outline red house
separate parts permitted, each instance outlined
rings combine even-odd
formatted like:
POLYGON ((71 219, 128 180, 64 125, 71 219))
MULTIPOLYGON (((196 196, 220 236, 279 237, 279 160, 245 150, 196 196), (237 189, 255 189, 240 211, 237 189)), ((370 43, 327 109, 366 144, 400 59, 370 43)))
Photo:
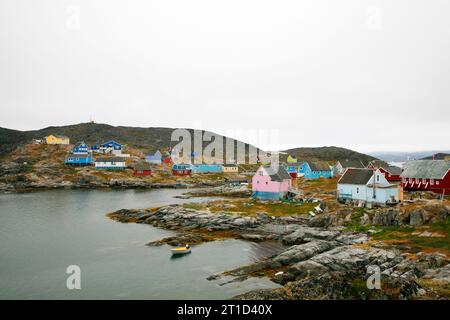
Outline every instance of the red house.
POLYGON ((177 176, 190 175, 192 170, 191 165, 189 164, 174 164, 172 167, 172 174, 177 176))
POLYGON ((384 175, 385 177, 389 182, 400 181, 402 180, 400 176, 402 172, 402 169, 398 167, 394 166, 392 166, 383 161, 379 160, 373 160, 368 164, 367 168, 373 170, 379 169, 384 175))
POLYGON ((406 168, 401 175, 403 189, 406 191, 431 191, 435 193, 450 195, 450 161, 446 160, 414 160, 416 161, 411 161, 406 164, 406 168))
POLYGON ((147 163, 139 163, 135 165, 133 169, 133 176, 148 176, 152 174, 151 166, 147 163))

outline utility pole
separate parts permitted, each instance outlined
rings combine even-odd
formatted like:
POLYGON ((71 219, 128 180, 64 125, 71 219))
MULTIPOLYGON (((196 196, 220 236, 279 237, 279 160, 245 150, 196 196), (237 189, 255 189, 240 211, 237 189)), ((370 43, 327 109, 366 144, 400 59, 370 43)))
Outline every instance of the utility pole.
POLYGON ((373 199, 377 198, 376 197, 375 182, 376 184, 375 174, 376 170, 374 166, 373 171, 373 199))

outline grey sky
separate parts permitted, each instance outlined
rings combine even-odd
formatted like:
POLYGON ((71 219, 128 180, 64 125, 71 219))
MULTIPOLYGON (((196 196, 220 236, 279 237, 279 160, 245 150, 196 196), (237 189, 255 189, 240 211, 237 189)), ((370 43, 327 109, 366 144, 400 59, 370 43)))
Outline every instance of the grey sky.
POLYGON ((277 148, 332 145, 347 147, 360 151, 450 149, 450 0, 393 0, 383 1, 345 0, 274 1, 258 0, 192 0, 146 1, 88 0, 79 1, 45 0, 0 0, 0 126, 24 130, 89 121, 91 114, 96 122, 134 126, 201 127, 223 133, 230 129, 279 129, 277 148))

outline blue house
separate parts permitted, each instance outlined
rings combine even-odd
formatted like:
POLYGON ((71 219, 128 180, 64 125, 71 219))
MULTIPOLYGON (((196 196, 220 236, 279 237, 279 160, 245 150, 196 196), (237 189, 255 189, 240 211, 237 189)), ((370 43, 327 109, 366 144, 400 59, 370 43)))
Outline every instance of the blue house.
POLYGON ((122 152, 123 146, 119 143, 113 140, 110 140, 100 145, 99 150, 100 152, 104 153, 121 154, 122 152))
POLYGON ((305 178, 308 179, 331 178, 333 177, 333 170, 328 163, 324 162, 304 162, 301 167, 301 173, 303 173, 305 178))
POLYGON ((222 165, 218 164, 194 164, 190 167, 192 168, 192 173, 217 173, 222 172, 222 165))
POLYGON ((145 161, 149 163, 160 165, 162 162, 162 155, 160 151, 158 150, 153 155, 151 154, 147 154, 149 155, 145 156, 145 161))
POLYGON ((66 156, 65 160, 65 164, 69 165, 78 166, 84 166, 91 165, 92 163, 92 157, 90 153, 82 153, 76 154, 72 152, 71 152, 66 156))
POLYGON ((79 142, 78 141, 75 145, 74 143, 73 152, 75 154, 84 154, 89 152, 89 146, 83 141, 79 142))
POLYGON ((75 144, 74 144, 73 148, 68 154, 65 159, 65 164, 70 165, 78 166, 82 166, 91 165, 92 163, 92 157, 90 152, 89 147, 84 141, 82 141, 75 144))

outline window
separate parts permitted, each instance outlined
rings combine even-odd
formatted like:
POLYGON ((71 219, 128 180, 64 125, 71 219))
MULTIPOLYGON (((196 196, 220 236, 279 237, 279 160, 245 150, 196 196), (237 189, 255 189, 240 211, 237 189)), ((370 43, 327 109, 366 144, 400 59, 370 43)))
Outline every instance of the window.
POLYGON ((264 182, 266 183, 267 186, 268 184, 268 182, 264 182))
POLYGON ((426 183, 426 179, 424 178, 422 178, 422 183, 425 184, 426 183))
POLYGON ((359 187, 357 187, 356 192, 359 193, 359 187))
POLYGON ((439 185, 439 180, 436 180, 436 185, 439 185))
POLYGON ((263 171, 261 171, 263 170, 259 171, 259 175, 262 176, 263 176, 263 171))
POLYGON ((378 183, 379 181, 380 176, 379 175, 375 176, 378 178, 376 179, 378 183))
POLYGON ((415 180, 416 183, 419 183, 420 181, 419 177, 418 179, 417 177, 415 180))
POLYGON ((430 179, 430 185, 434 185, 434 179, 430 179))

